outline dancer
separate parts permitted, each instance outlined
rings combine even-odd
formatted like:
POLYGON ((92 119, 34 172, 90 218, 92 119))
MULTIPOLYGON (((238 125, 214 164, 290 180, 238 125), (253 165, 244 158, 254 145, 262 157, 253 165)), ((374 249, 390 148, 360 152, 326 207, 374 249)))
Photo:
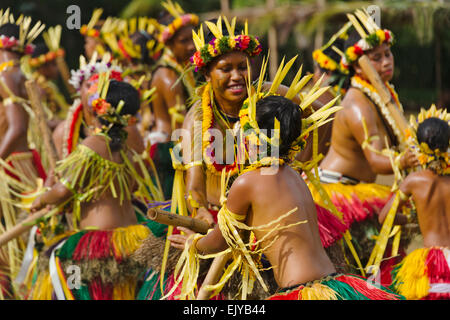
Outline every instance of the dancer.
POLYGON ((110 79, 108 74, 101 74, 98 80, 90 87, 94 100, 95 123, 98 133, 87 137, 69 155, 61 161, 56 171, 61 177, 53 187, 34 201, 32 209, 38 210, 48 205, 56 205, 57 209, 69 205, 73 208, 72 215, 73 229, 46 239, 43 244, 45 249, 41 251, 37 277, 30 294, 31 299, 124 299, 134 299, 138 289, 138 282, 144 269, 130 257, 150 232, 132 206, 132 194, 136 191, 143 197, 142 202, 151 200, 148 190, 150 181, 144 180, 143 168, 135 162, 134 152, 126 144, 127 134, 124 129, 132 115, 139 109, 139 93, 130 84, 110 79), (66 269, 74 260, 80 269, 83 282, 72 288, 68 288, 66 269), (52 266, 58 268, 58 277, 54 276, 52 266), (50 258, 50 270, 46 263, 50 258))
POLYGON ((382 224, 386 219, 394 219, 394 224, 401 225, 405 224, 408 220, 403 214, 395 213, 412 199, 417 211, 417 217, 424 244, 424 248, 417 249, 408 254, 393 270, 393 288, 407 299, 423 299, 427 300, 450 299, 450 266, 449 262, 450 252, 449 214, 450 206, 449 200, 450 166, 448 158, 448 149, 450 136, 449 125, 450 118, 444 110, 437 110, 433 107, 429 110, 423 110, 419 115, 412 132, 410 140, 415 147, 423 170, 410 173, 399 186, 399 190, 389 201, 380 213, 379 219, 382 224))

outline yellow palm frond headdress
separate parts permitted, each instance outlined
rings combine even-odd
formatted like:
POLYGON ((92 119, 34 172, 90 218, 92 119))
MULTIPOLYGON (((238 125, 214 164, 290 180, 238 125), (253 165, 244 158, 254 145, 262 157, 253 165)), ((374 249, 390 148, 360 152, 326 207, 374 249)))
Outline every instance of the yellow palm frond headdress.
POLYGON ((4 12, 2 8, 0 11, 0 26, 9 23, 15 24, 20 27, 19 39, 15 39, 15 37, 8 37, 4 35, 0 35, 0 49, 5 49, 14 51, 26 54, 32 54, 34 47, 32 43, 37 37, 45 28, 45 24, 43 24, 39 21, 35 23, 33 27, 31 27, 32 18, 21 15, 16 20, 8 7, 4 12))
MULTIPOLYGON (((285 59, 283 59, 277 71, 269 90, 265 91, 263 87, 264 76, 266 71, 268 59, 264 59, 256 88, 247 80, 247 85, 248 97, 244 102, 239 114, 241 127, 242 130, 245 135, 245 140, 241 139, 241 141, 246 141, 247 145, 252 144, 258 146, 264 144, 273 148, 279 147, 280 143, 279 134, 275 134, 281 129, 279 121, 275 118, 274 125, 275 135, 270 138, 259 129, 256 117, 256 105, 258 101, 272 95, 277 95, 278 89, 298 56, 296 56, 285 64, 285 59)), ((320 87, 323 76, 314 85, 309 91, 301 95, 301 102, 299 106, 303 114, 308 109, 308 116, 302 120, 302 132, 298 138, 292 143, 287 160, 292 161, 297 153, 301 151, 306 144, 306 139, 311 131, 332 120, 328 117, 342 108, 334 106, 339 96, 329 102, 317 111, 312 110, 311 104, 330 87, 320 87)), ((291 100, 298 96, 300 92, 310 80, 313 75, 307 75, 302 77, 302 65, 297 72, 284 97, 291 100)), ((258 155, 257 162, 262 160, 264 156, 258 155)), ((250 74, 248 79, 251 79, 250 74)), ((242 156, 242 149, 240 153, 242 156)))
POLYGON ((167 25, 163 25, 163 29, 158 40, 164 44, 172 38, 177 31, 184 27, 188 25, 197 26, 199 22, 199 18, 196 14, 185 13, 179 4, 175 2, 175 3, 170 0, 166 2, 162 2, 162 5, 167 11, 174 19, 171 23, 167 25))
POLYGON ((262 52, 262 47, 257 36, 249 35, 247 22, 245 22, 245 27, 241 34, 235 34, 236 28, 236 17, 234 17, 230 23, 226 17, 219 16, 216 24, 209 21, 204 21, 208 28, 214 36, 214 38, 206 44, 203 26, 201 24, 197 33, 193 30, 193 39, 197 51, 195 53, 191 58, 191 62, 196 66, 196 71, 198 71, 205 66, 215 58, 232 51, 239 51, 247 53, 250 57, 258 55, 262 52), (228 35, 224 34, 222 26, 222 20, 225 24, 228 35))
POLYGON ((414 114, 410 116, 410 126, 407 130, 407 140, 408 144, 416 153, 422 168, 426 169, 430 169, 441 175, 446 175, 450 174, 450 168, 448 150, 444 151, 438 149, 432 150, 428 144, 424 142, 419 143, 417 136, 417 130, 420 124, 427 119, 432 118, 437 118, 447 122, 450 126, 450 114, 444 109, 437 109, 434 104, 427 110, 422 108, 420 112, 415 118, 414 114))

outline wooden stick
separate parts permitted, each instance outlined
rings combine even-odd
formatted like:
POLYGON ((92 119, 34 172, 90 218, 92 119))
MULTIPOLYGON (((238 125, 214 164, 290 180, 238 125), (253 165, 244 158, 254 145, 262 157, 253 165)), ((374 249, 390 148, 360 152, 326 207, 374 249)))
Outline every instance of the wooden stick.
POLYGON ((369 59, 366 55, 362 55, 358 61, 364 73, 368 78, 370 82, 375 88, 380 96, 382 100, 386 105, 391 115, 399 128, 401 132, 403 137, 402 141, 399 141, 400 144, 404 144, 406 140, 405 134, 407 129, 409 125, 406 119, 394 102, 390 92, 386 87, 379 75, 372 65, 369 59))
POLYGON ((156 222, 169 225, 185 227, 199 233, 206 234, 210 228, 208 223, 202 220, 198 219, 171 213, 160 209, 154 208, 148 209, 147 216, 148 218, 156 222))
POLYGON ((24 220, 2 234, 0 236, 0 247, 4 246, 6 244, 10 241, 18 237, 29 230, 34 226, 32 225, 26 225, 24 224, 30 223, 37 219, 41 218, 46 215, 49 211, 45 208, 29 216, 24 220))
POLYGON ((64 84, 71 95, 75 94, 76 92, 75 88, 69 83, 70 75, 69 69, 66 63, 66 62, 62 56, 58 56, 56 59, 56 63, 59 71, 63 80, 64 84))
POLYGON ((58 159, 55 146, 51 137, 50 130, 47 124, 45 114, 40 99, 38 88, 36 84, 33 80, 27 80, 25 83, 26 89, 36 116, 41 133, 43 135, 44 145, 46 151, 48 155, 49 160, 50 170, 54 170, 56 166, 56 162, 58 159))
POLYGON ((205 289, 205 286, 212 285, 216 284, 224 270, 224 268, 231 256, 231 252, 226 254, 222 255, 215 258, 214 259, 204 280, 199 290, 196 300, 208 300, 210 295, 210 291, 205 289))

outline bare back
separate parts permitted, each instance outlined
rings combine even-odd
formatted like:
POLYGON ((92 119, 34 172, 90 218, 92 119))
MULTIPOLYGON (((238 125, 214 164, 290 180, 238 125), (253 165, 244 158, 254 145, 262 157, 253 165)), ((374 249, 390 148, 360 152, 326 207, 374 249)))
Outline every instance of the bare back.
MULTIPOLYGON (((285 287, 303 283, 321 278, 335 272, 335 268, 326 253, 322 245, 318 229, 317 212, 311 195, 307 186, 298 173, 288 166, 281 166, 276 174, 262 176, 261 172, 264 168, 255 170, 242 175, 233 183, 228 200, 229 209, 233 212, 240 212, 240 207, 234 207, 233 203, 240 203, 232 200, 231 194, 234 186, 241 184, 247 188, 245 194, 237 195, 237 197, 246 197, 250 202, 250 209, 246 221, 249 226, 257 226, 266 224, 295 208, 299 209, 283 220, 281 225, 289 225, 301 221, 307 221, 307 223, 301 224, 276 232, 262 243, 262 247, 268 245, 275 237, 279 237, 268 250, 264 252, 273 267, 275 279, 280 287, 285 287)), ((262 239, 268 231, 255 231, 256 239, 262 239)))
MULTIPOLYGON (((131 201, 125 198, 121 204, 119 196, 115 198, 109 189, 104 194, 100 196, 98 200, 85 203, 81 206, 81 218, 80 227, 83 228, 90 226, 97 227, 104 230, 127 226, 137 223, 136 217, 134 211, 131 201)), ((83 141, 83 143, 102 157, 115 163, 123 163, 123 159, 118 151, 111 154, 109 153, 107 144, 104 138, 99 136, 90 136, 83 141)), ((131 192, 135 185, 135 180, 133 179, 128 187, 131 192)), ((128 159, 132 162, 131 154, 128 152, 128 159)), ((117 190, 119 190, 119 186, 116 179, 115 184, 117 190)))
POLYGON ((350 88, 341 104, 344 108, 336 113, 333 123, 330 148, 326 156, 320 166, 323 169, 334 171, 361 181, 368 182, 374 182, 377 174, 368 159, 368 151, 361 148, 361 145, 365 138, 362 120, 365 120, 368 130, 369 136, 379 136, 377 142, 379 151, 385 147, 385 140, 387 137, 389 145, 391 143, 387 130, 374 104, 365 96, 363 92, 355 88, 350 88))
POLYGON ((443 246, 450 247, 450 176, 440 176, 429 170, 424 170, 412 173, 410 173, 400 188, 407 194, 411 194, 416 206, 420 229, 424 239, 424 245, 428 247, 437 246, 443 246))

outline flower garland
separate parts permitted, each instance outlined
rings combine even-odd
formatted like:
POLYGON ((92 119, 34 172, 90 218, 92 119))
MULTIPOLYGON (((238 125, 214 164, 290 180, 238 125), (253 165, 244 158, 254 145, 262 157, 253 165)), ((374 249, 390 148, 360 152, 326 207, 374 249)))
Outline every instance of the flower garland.
POLYGON ((110 71, 112 75, 122 74, 122 69, 120 66, 116 65, 111 62, 105 62, 101 61, 90 64, 92 63, 87 64, 76 71, 74 70, 71 71, 71 77, 69 82, 76 90, 80 90, 83 81, 89 79, 92 75, 104 72, 110 71))
POLYGON ((218 56, 225 54, 232 51, 239 51, 247 53, 251 57, 261 54, 262 47, 257 37, 250 35, 238 35, 232 37, 228 36, 224 36, 220 38, 215 38, 201 48, 191 57, 191 61, 196 67, 195 71, 197 72, 218 56))
POLYGON ((34 45, 32 44, 28 44, 24 46, 20 43, 19 39, 16 39, 13 35, 12 37, 8 37, 4 35, 0 35, 0 49, 9 50, 17 52, 27 54, 25 55, 32 54, 34 50, 34 45))
POLYGON ((64 57, 65 53, 64 49, 61 48, 56 51, 50 51, 37 57, 29 59, 29 65, 33 68, 38 68, 43 65, 54 60, 58 57, 64 57))
POLYGON ((91 37, 95 38, 98 38, 100 35, 100 31, 96 29, 89 29, 87 25, 83 25, 80 29, 80 34, 83 34, 81 35, 91 37))
POLYGON ((318 49, 314 51, 312 55, 314 60, 318 63, 321 68, 327 70, 334 71, 340 67, 340 64, 335 61, 327 55, 323 53, 323 51, 319 49, 318 49))
MULTIPOLYGON (((403 136, 400 130, 395 121, 392 117, 386 105, 382 100, 380 96, 372 85, 360 77, 356 75, 351 78, 351 84, 352 86, 361 90, 377 105, 380 111, 391 127, 398 140, 401 141, 403 136)), ((395 101, 399 109, 403 112, 403 108, 399 100, 394 88, 390 83, 386 82, 385 84, 395 101)))
POLYGON ((369 35, 365 38, 360 39, 356 44, 347 48, 341 60, 340 64, 343 69, 348 69, 351 64, 355 62, 358 58, 364 54, 364 52, 372 49, 382 44, 382 43, 386 43, 390 46, 394 44, 394 37, 393 33, 389 30, 386 29, 382 30, 380 29, 375 32, 369 35))
POLYGON ((174 35, 177 31, 186 26, 190 25, 197 26, 199 22, 199 18, 197 15, 193 14, 186 14, 179 17, 172 21, 169 25, 164 28, 159 37, 159 41, 163 43, 164 44, 168 42, 174 35))
POLYGON ((236 161, 232 164, 221 165, 216 163, 214 151, 211 145, 213 142, 214 137, 210 134, 209 129, 213 129, 214 121, 213 108, 214 108, 211 97, 211 86, 208 82, 204 88, 202 96, 202 152, 207 169, 211 172, 216 175, 221 175, 222 169, 226 168, 225 169, 227 173, 231 171, 231 175, 234 175, 238 173, 238 167, 236 161))

